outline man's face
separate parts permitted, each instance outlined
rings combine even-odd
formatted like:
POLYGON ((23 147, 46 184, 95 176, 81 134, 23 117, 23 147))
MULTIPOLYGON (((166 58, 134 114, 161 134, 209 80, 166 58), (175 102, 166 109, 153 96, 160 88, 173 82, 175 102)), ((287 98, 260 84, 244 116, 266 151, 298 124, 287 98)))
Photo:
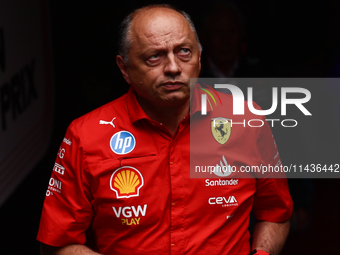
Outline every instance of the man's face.
POLYGON ((134 90, 137 92, 140 103, 146 103, 153 106, 176 106, 189 103, 190 97, 190 78, 198 77, 200 69, 200 53, 195 36, 186 19, 180 14, 172 10, 163 8, 155 8, 138 14, 133 20, 131 25, 132 37, 132 45, 129 52, 129 62, 125 69, 120 68, 126 81, 133 86, 134 90))

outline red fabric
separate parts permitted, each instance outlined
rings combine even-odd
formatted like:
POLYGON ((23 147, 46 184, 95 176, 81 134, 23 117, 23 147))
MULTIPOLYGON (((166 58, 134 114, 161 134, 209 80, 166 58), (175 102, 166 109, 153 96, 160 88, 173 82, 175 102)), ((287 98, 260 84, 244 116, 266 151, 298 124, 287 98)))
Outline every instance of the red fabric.
POLYGON ((257 252, 253 254, 256 255, 271 255, 269 253, 261 250, 257 250, 257 252))
MULTIPOLYGON (((74 243, 85 244, 89 235, 93 238, 94 250, 108 254, 250 254, 248 226, 250 212, 254 204, 255 215, 259 219, 277 222, 286 220, 291 216, 292 206, 286 179, 277 179, 235 178, 231 175, 228 179, 211 174, 208 178, 190 178, 190 126, 189 115, 181 122, 177 132, 173 135, 160 123, 149 119, 138 104, 134 91, 130 90, 126 95, 72 122, 61 145, 51 177, 45 200, 37 240, 52 246, 62 246, 74 243)), ((229 164, 241 165, 248 164, 275 163, 273 157, 277 153, 269 127, 261 128, 245 128, 236 125, 232 130, 230 140, 222 147, 229 164)), ((217 144, 209 133, 209 139, 203 135, 201 141, 209 140, 209 144, 202 148, 202 154, 208 153, 206 149, 217 144)), ((192 120, 196 124, 207 125, 210 133, 210 115, 208 119, 192 120)), ((221 114, 215 109, 208 114, 221 114)), ((222 117, 229 117, 227 110, 222 117)), ((220 154, 215 157, 220 160, 220 154)))

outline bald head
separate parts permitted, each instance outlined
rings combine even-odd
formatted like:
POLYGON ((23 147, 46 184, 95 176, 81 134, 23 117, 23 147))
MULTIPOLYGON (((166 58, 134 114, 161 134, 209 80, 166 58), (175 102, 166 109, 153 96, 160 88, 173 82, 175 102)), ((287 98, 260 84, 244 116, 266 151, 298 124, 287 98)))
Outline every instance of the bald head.
POLYGON ((185 22, 182 25, 189 26, 195 37, 200 51, 202 50, 199 40, 198 36, 193 23, 189 15, 183 11, 175 9, 175 8, 169 5, 152 5, 141 8, 136 10, 127 16, 120 25, 119 46, 118 53, 124 60, 127 65, 129 62, 129 51, 132 45, 134 35, 138 32, 140 28, 148 28, 149 25, 156 24, 162 20, 162 18, 176 18, 181 19, 185 22))
POLYGON ((149 6, 144 8, 140 9, 129 15, 128 22, 125 21, 125 32, 123 34, 120 54, 116 58, 116 62, 121 71, 124 78, 132 87, 137 94, 138 100, 144 111, 151 115, 155 113, 155 109, 171 107, 177 107, 178 112, 188 112, 190 100, 190 78, 197 78, 201 68, 201 51, 193 28, 185 16, 181 13, 171 8, 162 6, 149 6))

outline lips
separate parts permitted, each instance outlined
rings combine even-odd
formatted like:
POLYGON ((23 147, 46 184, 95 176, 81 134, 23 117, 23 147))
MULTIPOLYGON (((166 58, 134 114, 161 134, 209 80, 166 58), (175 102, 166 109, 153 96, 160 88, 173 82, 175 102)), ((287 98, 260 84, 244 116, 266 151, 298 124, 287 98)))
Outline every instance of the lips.
POLYGON ((177 90, 181 88, 183 86, 185 86, 185 83, 178 81, 174 81, 172 82, 166 82, 161 85, 164 89, 169 90, 177 90))

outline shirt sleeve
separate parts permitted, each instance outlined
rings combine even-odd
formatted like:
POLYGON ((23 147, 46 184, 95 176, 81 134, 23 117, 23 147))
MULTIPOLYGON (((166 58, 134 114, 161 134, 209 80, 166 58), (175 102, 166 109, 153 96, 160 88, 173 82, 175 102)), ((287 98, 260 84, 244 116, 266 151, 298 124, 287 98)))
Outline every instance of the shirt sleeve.
POLYGON ((83 185, 82 174, 84 166, 84 149, 71 124, 67 131, 59 150, 47 189, 41 217, 37 240, 48 245, 60 247, 70 244, 84 244, 86 241, 85 233, 91 222, 93 213, 91 205, 91 196, 89 190, 83 185))
POLYGON ((263 220, 273 222, 282 222, 288 220, 292 214, 293 204, 290 194, 287 181, 284 172, 271 172, 268 170, 275 168, 279 169, 282 165, 278 150, 270 127, 264 119, 265 125, 260 130, 257 143, 258 147, 259 161, 262 167, 267 167, 268 171, 266 175, 257 176, 256 190, 253 209, 255 217, 259 220, 263 220))

